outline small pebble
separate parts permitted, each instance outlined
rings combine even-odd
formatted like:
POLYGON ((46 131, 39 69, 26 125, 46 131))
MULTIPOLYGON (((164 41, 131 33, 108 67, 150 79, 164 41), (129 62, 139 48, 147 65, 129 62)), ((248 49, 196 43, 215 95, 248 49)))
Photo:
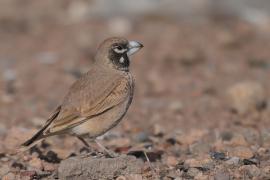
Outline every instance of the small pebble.
POLYGON ((33 159, 29 161, 29 165, 34 168, 40 170, 44 169, 43 168, 42 162, 39 158, 35 157, 33 159))
POLYGON ((2 177, 1 176, 2 180, 16 180, 16 177, 14 173, 10 172, 9 173, 5 175, 2 177))
POLYGON ((1 123, 0 124, 0 138, 2 136, 3 138, 4 134, 5 136, 7 132, 7 128, 5 124, 1 123))
POLYGON ((7 174, 10 170, 9 166, 7 165, 4 165, 0 166, 0 177, 5 174, 7 174))
POLYGON ((138 142, 146 142, 150 141, 149 136, 150 135, 146 132, 140 132, 134 136, 135 141, 138 142))
POLYGON ((198 174, 202 174, 202 173, 199 169, 195 168, 189 168, 186 175, 190 177, 194 177, 198 175, 198 174))
POLYGON ((210 146, 208 143, 199 141, 200 142, 197 142, 189 146, 189 149, 191 153, 196 154, 205 154, 209 153, 211 147, 210 146))
POLYGON ((227 164, 230 165, 238 165, 240 160, 240 158, 236 157, 232 157, 228 160, 224 162, 227 164))
POLYGON ((227 158, 225 154, 226 153, 220 152, 211 152, 210 155, 212 159, 219 160, 226 160, 227 158))
POLYGON ((254 158, 250 159, 243 159, 243 161, 244 165, 258 165, 259 164, 259 160, 254 158))
POLYGON ((241 82, 231 86, 227 91, 229 102, 228 102, 230 107, 234 110, 240 114, 244 114, 250 111, 258 109, 258 106, 262 104, 266 101, 265 91, 264 87, 260 84, 256 82, 241 82))
POLYGON ((6 69, 3 73, 3 77, 5 81, 12 81, 16 80, 16 76, 17 78, 16 73, 13 69, 6 69))
POLYGON ((165 134, 165 131, 163 127, 157 124, 154 124, 153 130, 153 134, 156 136, 161 137, 165 134))
POLYGON ((253 153, 249 148, 240 146, 239 147, 231 148, 229 152, 230 156, 234 156, 244 159, 249 159, 253 157, 254 155, 253 153))
POLYGON ((184 165, 184 166, 189 167, 193 167, 205 169, 212 169, 214 166, 213 160, 212 160, 209 158, 197 158, 195 159, 189 159, 185 160, 184 165))
POLYGON ((257 166, 253 165, 245 165, 241 167, 240 166, 240 171, 245 172, 248 176, 248 177, 252 178, 253 177, 257 177, 261 174, 260 170, 257 166))
POLYGON ((177 165, 179 161, 173 156, 168 156, 166 162, 167 165, 172 166, 176 166, 177 165))
POLYGON ((218 172, 214 175, 214 179, 217 180, 230 180, 231 179, 229 174, 224 172, 218 172))
POLYGON ((39 62, 43 64, 52 65, 50 64, 55 64, 57 60, 57 57, 56 53, 52 52, 42 52, 36 55, 38 56, 36 57, 39 62))
POLYGON ((46 161, 50 163, 60 163, 61 161, 61 159, 59 159, 56 153, 52 151, 48 151, 46 155, 44 157, 44 155, 40 157, 41 159, 46 161))

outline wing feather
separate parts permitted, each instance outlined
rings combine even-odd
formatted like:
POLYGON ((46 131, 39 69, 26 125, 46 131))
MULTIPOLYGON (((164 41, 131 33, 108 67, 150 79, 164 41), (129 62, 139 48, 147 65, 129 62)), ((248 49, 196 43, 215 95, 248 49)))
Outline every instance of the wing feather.
POLYGON ((48 129, 47 134, 54 133, 67 130, 84 122, 111 109, 124 101, 128 96, 130 92, 130 86, 129 82, 124 76, 114 75, 114 77, 104 76, 102 82, 92 81, 93 83, 89 82, 85 82, 94 72, 88 74, 84 77, 76 82, 77 85, 73 85, 70 92, 65 99, 60 113, 58 118, 54 121, 48 129), (80 86, 80 88, 77 87, 80 86))

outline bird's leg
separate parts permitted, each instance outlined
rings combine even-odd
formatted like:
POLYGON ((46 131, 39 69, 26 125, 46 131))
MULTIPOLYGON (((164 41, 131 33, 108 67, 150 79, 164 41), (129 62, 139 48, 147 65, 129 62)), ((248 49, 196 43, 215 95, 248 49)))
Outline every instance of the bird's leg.
POLYGON ((90 148, 90 146, 87 142, 87 141, 82 138, 81 136, 77 136, 78 139, 88 148, 90 148))
POLYGON ((82 137, 81 136, 77 136, 78 139, 84 144, 87 151, 87 153, 81 156, 83 157, 87 157, 92 154, 93 150, 92 146, 82 137))
MULTIPOLYGON (((102 152, 103 152, 110 156, 112 158, 117 157, 118 155, 118 154, 114 152, 109 150, 96 140, 92 140, 91 138, 91 142, 92 142, 94 141, 98 146, 100 150, 101 148, 102 152)), ((77 136, 77 137, 85 146, 89 151, 92 151, 90 144, 82 137, 81 136, 77 136)))
POLYGON ((119 155, 118 154, 114 152, 109 150, 96 140, 94 140, 96 144, 101 148, 99 149, 103 149, 101 150, 112 158, 118 157, 119 155))

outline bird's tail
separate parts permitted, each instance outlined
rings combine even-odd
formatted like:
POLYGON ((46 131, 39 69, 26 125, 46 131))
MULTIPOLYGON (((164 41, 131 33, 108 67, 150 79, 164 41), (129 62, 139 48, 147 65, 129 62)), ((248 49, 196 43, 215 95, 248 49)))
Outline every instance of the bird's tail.
POLYGON ((47 128, 59 114, 61 109, 61 106, 59 106, 54 113, 47 121, 45 125, 32 137, 26 141, 22 144, 21 145, 21 149, 20 147, 19 151, 23 151, 23 152, 29 149, 35 145, 41 140, 46 137, 48 136, 43 134, 45 133, 43 133, 47 128))

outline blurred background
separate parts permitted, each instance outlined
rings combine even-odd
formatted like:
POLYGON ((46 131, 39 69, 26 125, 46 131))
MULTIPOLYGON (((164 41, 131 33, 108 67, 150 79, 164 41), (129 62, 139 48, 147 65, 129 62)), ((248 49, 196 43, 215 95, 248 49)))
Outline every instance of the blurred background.
MULTIPOLYGON (((188 144, 201 139, 206 131, 214 132, 214 138, 226 131, 239 132, 249 145, 259 144, 258 138, 262 138, 265 146, 269 146, 270 135, 268 130, 270 126, 268 103, 269 99, 270 45, 270 0, 262 0, 138 0, 134 1, 118 0, 48 0, 44 1, 30 0, 0 0, 0 135, 2 139, 0 146, 2 150, 13 148, 29 136, 44 123, 46 119, 62 100, 70 85, 83 73, 91 67, 97 46, 107 37, 116 36, 122 36, 132 40, 137 40, 143 43, 145 47, 131 59, 131 71, 136 80, 136 88, 134 100, 124 120, 113 132, 128 137, 143 138, 149 134, 161 132, 165 134, 172 132, 180 134, 186 133, 193 138, 188 144)), ((73 143, 67 142, 66 146, 73 143)))

